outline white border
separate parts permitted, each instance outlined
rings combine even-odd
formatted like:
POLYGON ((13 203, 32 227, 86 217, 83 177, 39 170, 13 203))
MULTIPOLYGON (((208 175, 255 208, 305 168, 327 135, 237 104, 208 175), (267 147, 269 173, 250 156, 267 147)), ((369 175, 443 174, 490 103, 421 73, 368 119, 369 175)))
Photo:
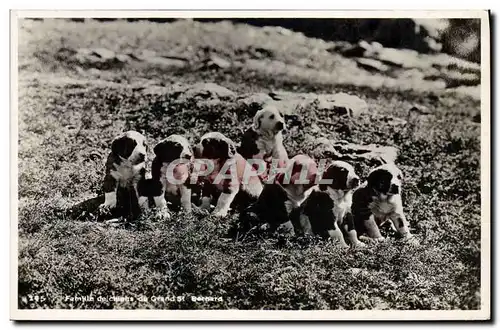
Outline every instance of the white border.
POLYGON ((395 11, 372 10, 368 11, 254 11, 223 11, 219 10, 209 11, 196 10, 190 11, 156 11, 62 10, 58 11, 48 10, 41 11, 23 10, 10 12, 11 42, 11 75, 10 160, 10 195, 11 199, 10 244, 10 319, 15 320, 487 320, 491 318, 490 247, 490 147, 491 143, 490 118, 490 29, 488 12, 479 10, 468 11, 460 10, 452 10, 440 11, 436 10, 422 11, 399 10, 395 11), (322 18, 474 18, 481 18, 481 73, 482 77, 481 106, 481 202, 482 206, 481 217, 481 310, 447 311, 424 310, 412 311, 373 311, 369 310, 355 311, 271 311, 249 310, 72 310, 18 310, 17 305, 18 238, 17 189, 18 169, 17 165, 18 133, 17 102, 17 19, 25 17, 171 17, 182 18, 205 17, 283 17, 322 18))
POLYGON ((243 11, 221 10, 156 10, 158 11, 130 10, 117 11, 109 10, 21 10, 17 11, 11 11, 12 15, 16 15, 17 18, 38 17, 42 18, 47 17, 100 17, 119 18, 123 17, 138 18, 164 17, 181 18, 218 18, 222 17, 241 18, 252 18, 256 17, 263 18, 277 17, 300 18, 482 18, 487 18, 488 15, 486 11, 476 10, 448 10, 444 11, 436 10, 399 10, 395 11, 379 10, 363 10, 337 11, 323 10, 319 11, 309 10, 249 10, 243 11))

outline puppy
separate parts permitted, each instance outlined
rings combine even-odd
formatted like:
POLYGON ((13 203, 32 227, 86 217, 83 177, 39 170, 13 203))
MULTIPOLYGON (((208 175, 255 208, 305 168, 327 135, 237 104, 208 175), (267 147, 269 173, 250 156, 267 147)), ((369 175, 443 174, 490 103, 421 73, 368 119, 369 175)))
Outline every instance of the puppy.
POLYGON ((354 224, 358 235, 366 234, 372 239, 379 241, 384 240, 380 232, 379 227, 387 221, 391 221, 393 226, 402 237, 407 238, 411 237, 407 220, 404 213, 401 196, 402 186, 402 173, 395 165, 391 163, 382 165, 370 171, 366 183, 354 192, 352 200, 352 211, 354 218, 354 224))
POLYGON ((170 218, 166 197, 180 197, 180 203, 182 208, 187 212, 191 212, 191 188, 189 180, 191 172, 191 166, 194 159, 193 151, 190 144, 187 139, 182 136, 174 134, 159 142, 153 149, 155 156, 152 163, 152 180, 153 184, 156 188, 151 193, 153 196, 155 207, 159 209, 160 216, 166 218, 170 218))
POLYGON ((219 195, 216 206, 214 210, 214 215, 218 217, 225 217, 230 209, 231 205, 237 194, 241 191, 245 193, 251 200, 256 200, 262 191, 263 187, 258 176, 258 174, 236 150, 234 142, 219 132, 211 132, 202 136, 201 140, 195 148, 195 153, 198 159, 195 163, 197 167, 195 172, 195 177, 202 175, 203 196, 201 209, 209 207, 211 198, 219 195))
POLYGON ((317 190, 313 192, 306 202, 300 216, 300 224, 305 234, 318 234, 324 237, 326 232, 331 237, 339 241, 342 246, 346 246, 344 238, 344 233, 349 239, 350 243, 354 246, 362 246, 365 244, 358 240, 354 226, 353 217, 351 211, 352 197, 354 189, 358 187, 360 180, 353 166, 346 162, 342 161, 333 161, 325 170, 321 177, 317 190))
POLYGON ((289 236, 295 236, 295 231, 293 221, 296 212, 312 192, 315 185, 318 171, 315 161, 306 155, 297 155, 288 161, 284 171, 276 175, 274 182, 265 184, 264 188, 256 203, 252 205, 241 215, 240 222, 241 228, 245 231, 254 226, 261 224, 266 227, 272 232, 277 230, 289 236))
POLYGON ((276 108, 272 106, 267 106, 256 113, 253 120, 253 126, 244 133, 240 146, 237 150, 245 159, 262 159, 269 163, 274 159, 279 161, 283 165, 288 159, 288 155, 286 150, 283 145, 283 137, 282 133, 285 129, 285 123, 284 119, 276 108))
POLYGON ((103 185, 103 190, 105 194, 105 202, 99 206, 100 213, 104 214, 108 213, 117 207, 118 200, 117 196, 118 188, 122 191, 127 190, 130 196, 131 191, 136 200, 129 199, 128 202, 124 200, 120 201, 121 207, 129 210, 133 210, 135 205, 132 204, 138 203, 139 208, 143 209, 147 208, 148 198, 140 195, 138 189, 139 183, 145 179, 146 170, 145 165, 147 157, 147 148, 145 136, 135 131, 127 131, 115 138, 112 143, 111 147, 111 151, 107 159, 105 167, 105 175, 103 185))

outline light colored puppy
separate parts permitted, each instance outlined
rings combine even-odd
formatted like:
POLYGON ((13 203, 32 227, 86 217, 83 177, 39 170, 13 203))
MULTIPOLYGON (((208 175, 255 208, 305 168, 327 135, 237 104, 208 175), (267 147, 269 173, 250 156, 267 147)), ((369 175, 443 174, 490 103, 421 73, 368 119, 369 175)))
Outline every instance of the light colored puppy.
POLYGON ((269 164, 273 159, 279 162, 283 167, 288 159, 288 154, 283 144, 283 132, 285 129, 285 120, 279 112, 274 106, 268 105, 256 113, 253 120, 253 126, 248 129, 243 135, 240 146, 237 151, 246 159, 263 159, 269 164))

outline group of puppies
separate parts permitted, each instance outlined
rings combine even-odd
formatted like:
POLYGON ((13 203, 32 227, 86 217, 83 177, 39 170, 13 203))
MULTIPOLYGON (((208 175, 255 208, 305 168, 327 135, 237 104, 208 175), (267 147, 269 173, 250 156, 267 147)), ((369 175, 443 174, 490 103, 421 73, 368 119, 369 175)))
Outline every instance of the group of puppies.
POLYGON ((210 212, 217 217, 225 217, 232 208, 240 211, 238 231, 246 232, 256 228, 272 233, 283 233, 287 235, 318 235, 336 240, 343 246, 348 246, 346 240, 353 246, 363 246, 362 238, 377 241, 384 240, 379 228, 386 222, 403 237, 411 236, 401 201, 402 173, 394 164, 385 164, 371 170, 363 185, 352 164, 339 160, 331 161, 321 168, 315 160, 306 155, 299 154, 289 159, 283 144, 284 118, 275 107, 265 107, 255 114, 252 126, 244 134, 239 146, 220 132, 210 132, 202 136, 198 144, 193 147, 184 136, 172 135, 156 144, 153 150, 155 155, 151 167, 151 177, 147 177, 146 165, 148 149, 145 137, 136 131, 125 132, 113 140, 106 164, 106 172, 103 185, 105 200, 99 207, 101 214, 109 213, 121 203, 129 203, 118 199, 118 189, 125 188, 132 192, 141 211, 154 207, 161 218, 170 218, 170 205, 177 205, 186 212, 191 212, 195 209, 210 212), (197 159, 210 160, 210 169, 203 163, 196 163, 197 159), (256 159, 265 164, 264 168, 255 168, 256 159))

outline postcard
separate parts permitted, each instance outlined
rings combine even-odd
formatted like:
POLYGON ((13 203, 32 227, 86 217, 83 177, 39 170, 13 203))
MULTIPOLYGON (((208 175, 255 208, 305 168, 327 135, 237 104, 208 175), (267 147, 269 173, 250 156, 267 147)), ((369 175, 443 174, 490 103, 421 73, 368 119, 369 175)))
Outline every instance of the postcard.
POLYGON ((491 319, 490 118, 490 28, 488 11, 11 11, 11 275, 11 320, 487 320, 491 319))

